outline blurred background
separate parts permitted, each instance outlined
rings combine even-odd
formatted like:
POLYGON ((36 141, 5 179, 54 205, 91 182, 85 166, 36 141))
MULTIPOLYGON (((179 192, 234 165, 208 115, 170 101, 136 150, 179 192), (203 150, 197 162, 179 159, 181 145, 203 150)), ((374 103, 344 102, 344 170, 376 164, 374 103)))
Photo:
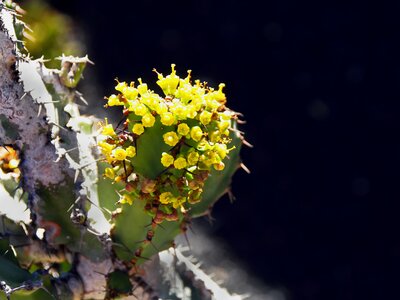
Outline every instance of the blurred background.
MULTIPOLYGON (((178 74, 185 75, 188 68, 193 70, 193 77, 208 81, 212 87, 225 82, 229 107, 242 113, 247 123, 241 127, 254 149, 244 148, 242 152, 243 162, 251 171, 250 175, 239 169, 233 180, 232 190, 236 200, 231 204, 227 195, 216 204, 212 213, 213 221, 205 219, 194 221, 195 225, 215 240, 215 253, 222 249, 240 269, 236 284, 243 282, 256 286, 256 291, 246 287, 239 293, 252 291, 259 296, 252 299, 304 300, 398 299, 400 242, 399 231, 399 169, 400 151, 399 132, 400 28, 399 23, 400 3, 383 4, 347 1, 324 1, 311 4, 293 0, 267 1, 208 0, 186 1, 181 0, 161 1, 152 0, 134 1, 54 1, 46 2, 63 15, 56 25, 34 26, 52 18, 41 9, 35 22, 32 5, 38 1, 19 1, 36 36, 49 32, 48 43, 38 47, 40 53, 56 44, 67 54, 88 55, 95 65, 89 66, 80 88, 90 105, 86 112, 106 116, 103 97, 114 92, 115 78, 130 81, 141 77, 147 82, 155 82, 154 68, 168 75, 171 63, 177 64, 178 74), (56 37, 61 34, 67 39, 58 41, 56 37)), ((45 59, 60 55, 57 50, 46 54, 45 59)))

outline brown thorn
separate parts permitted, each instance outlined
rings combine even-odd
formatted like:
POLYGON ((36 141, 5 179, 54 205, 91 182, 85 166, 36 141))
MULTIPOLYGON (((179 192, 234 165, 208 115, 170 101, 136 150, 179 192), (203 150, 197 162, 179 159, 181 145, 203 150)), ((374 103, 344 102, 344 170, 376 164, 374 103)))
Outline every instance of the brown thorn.
POLYGON ((246 146, 250 148, 251 148, 255 147, 243 138, 242 139, 242 143, 246 146))
POLYGON ((245 164, 241 162, 240 165, 240 166, 246 173, 250 174, 252 172, 248 169, 250 168, 246 168, 248 167, 244 165, 245 164))

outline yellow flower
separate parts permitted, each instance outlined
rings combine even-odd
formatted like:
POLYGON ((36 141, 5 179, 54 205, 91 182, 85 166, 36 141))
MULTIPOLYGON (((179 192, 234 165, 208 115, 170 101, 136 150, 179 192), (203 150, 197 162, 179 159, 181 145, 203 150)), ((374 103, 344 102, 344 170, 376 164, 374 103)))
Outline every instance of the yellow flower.
POLYGON ((179 142, 179 138, 176 132, 171 131, 164 134, 163 137, 164 141, 167 145, 174 146, 179 142))
POLYGON ((177 169, 182 169, 186 167, 187 166, 187 162, 185 158, 181 157, 177 158, 174 162, 174 167, 177 169))
POLYGON ((148 89, 147 85, 146 83, 142 83, 142 82, 141 78, 138 78, 139 83, 140 83, 137 88, 140 95, 142 95, 146 93, 148 89))
POLYGON ((148 127, 152 127, 154 124, 155 120, 154 116, 150 113, 146 113, 143 117, 142 115, 142 122, 143 126, 148 127))
POLYGON ((102 131, 102 135, 115 136, 116 134, 113 128, 112 124, 107 124, 109 125, 104 126, 102 131))
POLYGON ((172 204, 175 209, 176 209, 182 206, 182 204, 186 202, 186 198, 184 197, 180 197, 182 196, 175 198, 174 197, 172 204))
POLYGON ((161 123, 166 126, 170 126, 171 125, 175 122, 175 118, 173 114, 170 112, 166 112, 161 114, 161 123))
POLYGON ((199 118, 200 120, 200 122, 204 125, 206 125, 210 123, 211 121, 212 113, 205 110, 200 114, 199 118))
POLYGON ((229 151, 228 152, 226 144, 218 143, 214 145, 214 149, 220 157, 222 159, 224 159, 229 151))
POLYGON ((126 203, 130 205, 132 205, 133 201, 132 195, 131 197, 129 194, 124 194, 124 195, 120 197, 119 203, 123 204, 127 204, 126 203))
POLYGON ((115 177, 115 172, 113 168, 106 168, 104 174, 104 176, 110 178, 110 179, 114 179, 115 177))
POLYGON ((165 152, 162 153, 161 161, 162 165, 166 167, 169 167, 172 163, 173 165, 174 159, 175 158, 171 155, 165 152))
POLYGON ((137 135, 141 135, 144 131, 144 127, 141 123, 137 123, 133 125, 132 132, 137 135))
POLYGON ((137 97, 139 92, 138 91, 136 88, 129 86, 131 87, 125 87, 122 91, 123 96, 127 99, 130 100, 135 100, 137 97))
POLYGON ((116 150, 115 148, 112 152, 113 157, 117 160, 121 161, 125 160, 125 159, 127 155, 126 151, 124 149, 118 148, 116 150))
POLYGON ((168 204, 174 201, 174 197, 175 198, 171 192, 164 192, 160 194, 159 199, 160 203, 164 204, 168 204))
POLYGON ((203 133, 202 129, 198 126, 195 126, 191 128, 191 130, 190 134, 192 139, 197 142, 200 141, 203 135, 203 133))
POLYGON ((224 169, 225 168, 225 164, 221 161, 221 162, 213 164, 214 169, 220 171, 224 169))
POLYGON ((130 157, 134 157, 136 154, 136 148, 133 146, 129 146, 128 148, 127 146, 126 152, 126 156, 130 157))
POLYGON ((198 162, 199 158, 199 153, 196 151, 192 151, 188 154, 187 158, 187 162, 188 160, 189 165, 194 165, 198 162))
POLYGON ((189 126, 185 123, 181 123, 180 125, 179 123, 177 130, 178 134, 183 135, 181 136, 185 136, 189 134, 190 130, 189 126))
POLYGON ((147 107, 143 104, 141 103, 139 103, 133 107, 133 110, 135 114, 139 116, 143 116, 148 113, 148 111, 147 107))
MULTIPOLYGON (((165 95, 174 95, 174 94, 179 83, 180 78, 176 75, 175 66, 175 64, 171 64, 171 67, 172 71, 170 75, 166 75, 165 79, 161 73, 157 73, 158 75, 158 79, 157 83, 162 89, 165 95)), ((155 69, 153 71, 157 72, 155 69)))
POLYGON ((181 103, 179 102, 181 101, 176 101, 172 103, 174 104, 172 105, 171 105, 170 109, 171 111, 178 119, 183 120, 187 118, 188 116, 188 111, 186 106, 181 103))
POLYGON ((127 86, 127 83, 125 82, 117 82, 119 83, 115 86, 115 90, 120 91, 118 92, 122 92, 124 88, 128 87, 127 86))
POLYGON ((221 132, 225 132, 229 127, 230 126, 230 122, 226 120, 224 120, 219 122, 218 123, 218 127, 221 132))
POLYGON ((124 103, 119 100, 119 97, 114 94, 112 94, 112 95, 108 97, 108 100, 107 105, 109 106, 113 106, 124 105, 124 103))
POLYGON ((101 149, 103 154, 107 155, 107 154, 111 153, 111 152, 115 147, 115 145, 110 144, 104 141, 100 141, 99 143, 98 141, 98 145, 99 145, 101 149))

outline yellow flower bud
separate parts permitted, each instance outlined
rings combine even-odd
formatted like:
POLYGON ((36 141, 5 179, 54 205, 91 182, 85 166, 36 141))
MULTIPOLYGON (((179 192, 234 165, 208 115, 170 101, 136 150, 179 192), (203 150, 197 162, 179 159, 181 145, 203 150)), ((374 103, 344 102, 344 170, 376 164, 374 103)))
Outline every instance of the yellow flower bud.
POLYGON ((119 100, 119 97, 114 94, 112 94, 112 95, 108 97, 108 100, 107 105, 109 106, 113 106, 124 105, 124 103, 119 100))
POLYGON ((190 134, 192 139, 197 142, 200 141, 203 135, 203 133, 202 129, 198 126, 195 126, 191 128, 191 130, 190 134))
POLYGON ((137 135, 141 135, 144 131, 144 127, 141 123, 137 123, 133 125, 132 132, 137 135))
POLYGON ((127 204, 126 203, 130 205, 132 205, 133 201, 133 197, 132 196, 128 194, 124 194, 124 195, 120 197, 119 203, 123 204, 127 204))
POLYGON ((127 87, 122 90, 122 93, 126 99, 131 100, 135 100, 137 97, 139 92, 136 88, 132 87, 127 87))
POLYGON ((205 110, 200 114, 199 118, 200 122, 204 125, 206 125, 210 123, 211 121, 212 113, 205 110))
POLYGON ((112 124, 107 124, 109 125, 104 126, 102 131, 102 135, 114 136, 116 135, 114 130, 112 124))
POLYGON ((164 204, 168 204, 172 202, 174 199, 174 197, 172 193, 170 192, 164 192, 160 194, 159 199, 160 203, 164 204))
POLYGON ((177 130, 178 134, 183 135, 181 136, 185 136, 189 134, 190 130, 189 126, 185 123, 181 123, 180 125, 179 123, 177 130))
POLYGON ((115 177, 115 172, 113 168, 106 168, 104 174, 104 176, 110 178, 110 179, 114 179, 115 177))
POLYGON ((175 118, 173 114, 170 112, 166 112, 161 114, 161 123, 166 126, 170 126, 171 125, 175 122, 175 118))
POLYGON ((187 158, 187 162, 188 160, 189 165, 193 165, 197 164, 197 163, 199 159, 199 153, 196 151, 192 151, 188 154, 187 158))
POLYGON ((134 157, 136 154, 136 148, 133 146, 128 146, 126 150, 126 156, 129 157, 134 157))
POLYGON ((174 146, 179 142, 179 138, 177 134, 175 132, 171 131, 164 134, 163 137, 164 141, 167 145, 174 146))
POLYGON ((171 155, 165 152, 162 153, 161 161, 162 165, 166 167, 169 167, 172 163, 173 165, 174 159, 175 158, 171 155))
POLYGON ((182 169, 186 167, 187 166, 187 162, 185 158, 184 157, 181 157, 177 158, 174 162, 174 167, 177 169, 182 169))
POLYGON ((120 91, 118 92, 122 92, 124 88, 128 87, 127 86, 127 83, 125 82, 117 82, 119 83, 115 86, 115 90, 120 91))
POLYGON ((148 113, 148 111, 147 107, 143 104, 141 103, 139 103, 133 107, 133 110, 135 114, 139 116, 143 116, 148 113))
POLYGON ((154 124, 155 120, 154 116, 150 113, 146 113, 142 118, 142 122, 143 126, 148 127, 152 127, 154 124))
POLYGON ((221 171, 225 168, 225 164, 221 161, 221 162, 213 164, 214 169, 220 171, 221 171))
POLYGON ((139 84, 137 88, 140 95, 142 95, 146 93, 148 89, 147 85, 146 83, 142 83, 142 81, 140 77, 138 80, 140 84, 139 84))
POLYGON ((121 161, 125 160, 125 159, 127 155, 125 150, 120 148, 116 148, 118 149, 114 149, 112 152, 113 157, 117 160, 121 161))

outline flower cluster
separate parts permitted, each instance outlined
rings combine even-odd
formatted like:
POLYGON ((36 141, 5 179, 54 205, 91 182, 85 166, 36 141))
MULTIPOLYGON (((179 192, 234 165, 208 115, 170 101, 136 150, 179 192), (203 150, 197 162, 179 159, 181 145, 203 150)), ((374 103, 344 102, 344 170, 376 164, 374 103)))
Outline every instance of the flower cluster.
POLYGON ((6 174, 10 174, 13 178, 18 179, 20 175, 20 171, 18 167, 20 162, 20 159, 17 151, 11 147, 7 146, 1 146, 0 149, 0 176, 2 173, 6 174))
POLYGON ((198 80, 192 83, 190 70, 185 78, 180 78, 176 73, 173 63, 171 74, 164 76, 156 71, 158 78, 157 83, 164 93, 163 97, 149 89, 147 84, 139 78, 137 87, 134 82, 118 82, 115 88, 118 93, 109 95, 106 106, 121 106, 125 118, 122 128, 114 127, 106 121, 102 128, 102 137, 98 143, 105 158, 111 166, 105 170, 105 176, 117 182, 126 182, 126 188, 121 193, 120 203, 132 204, 135 199, 146 199, 147 207, 160 209, 167 215, 176 214, 177 208, 184 213, 190 205, 201 200, 202 189, 207 178, 212 170, 221 171, 225 168, 226 159, 229 153, 235 147, 228 147, 231 141, 230 134, 230 126, 236 119, 236 114, 225 106, 226 97, 223 91, 224 84, 220 84, 218 89, 214 89, 198 80), (160 166, 164 170, 153 178, 148 178, 140 172, 140 164, 160 166), (151 149, 153 144, 160 145, 161 152, 151 149), (139 157, 142 152, 155 153, 154 155, 139 157), (146 135, 150 135, 150 139, 142 139, 146 135), (141 150, 137 148, 141 141, 141 150), (143 141, 151 140, 146 145, 143 141), (150 161, 143 162, 143 158, 150 161))

